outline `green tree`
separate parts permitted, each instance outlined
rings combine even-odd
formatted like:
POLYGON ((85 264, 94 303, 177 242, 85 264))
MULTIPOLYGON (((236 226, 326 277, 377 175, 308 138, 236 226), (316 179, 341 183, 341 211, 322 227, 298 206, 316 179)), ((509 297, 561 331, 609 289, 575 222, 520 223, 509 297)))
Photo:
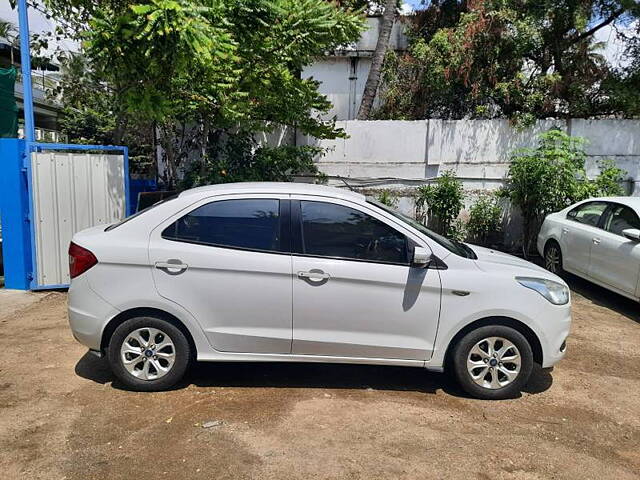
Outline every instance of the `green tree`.
MULTIPOLYGON (((593 37, 601 29, 611 25, 624 26, 637 19, 640 13, 640 4, 631 0, 561 0, 550 2, 511 0, 465 1, 435 0, 415 17, 409 52, 399 57, 391 54, 385 67, 383 104, 377 114, 378 118, 488 118, 506 116, 527 122, 544 117, 580 117, 617 114, 632 116, 639 114, 638 64, 624 70, 608 64, 600 52, 601 46, 593 37)), ((621 39, 631 45, 632 37, 621 39)))
MULTIPOLYGON (((362 15, 321 0, 155 0, 93 2, 88 0, 52 0, 48 3, 55 13, 71 15, 87 23, 89 28, 79 33, 85 40, 87 56, 97 77, 111 87, 117 99, 114 115, 119 125, 127 115, 155 122, 168 166, 167 184, 175 184, 188 159, 197 154, 203 159, 200 178, 211 178, 204 171, 208 165, 217 165, 221 153, 230 149, 212 149, 221 139, 236 136, 247 138, 248 132, 268 131, 280 126, 288 126, 319 138, 334 138, 345 134, 333 122, 321 120, 320 114, 329 110, 331 104, 318 90, 318 82, 300 77, 303 66, 325 51, 356 40, 364 27, 362 15)), ((240 145, 252 144, 241 140, 240 145)))

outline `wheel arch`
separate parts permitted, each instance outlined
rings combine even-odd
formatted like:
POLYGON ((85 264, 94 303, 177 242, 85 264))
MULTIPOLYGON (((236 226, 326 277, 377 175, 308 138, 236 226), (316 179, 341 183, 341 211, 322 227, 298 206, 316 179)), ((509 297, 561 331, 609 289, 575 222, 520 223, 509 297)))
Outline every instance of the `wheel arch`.
POLYGON ((126 321, 132 318, 141 317, 152 317, 161 319, 170 323, 180 330, 186 337, 192 352, 193 359, 197 357, 197 348, 191 333, 185 324, 177 317, 161 309, 149 307, 136 307, 121 312, 110 320, 104 328, 101 339, 100 349, 103 353, 107 350, 110 340, 115 330, 126 321))
POLYGON ((444 362, 445 369, 448 368, 451 362, 451 356, 454 349, 458 342, 468 333, 479 328, 486 326, 498 325, 510 327, 522 334, 528 341, 532 349, 534 362, 540 365, 543 365, 543 354, 542 345, 537 335, 529 326, 518 320, 508 317, 498 316, 487 317, 473 321, 463 327, 456 333, 448 344, 444 362))

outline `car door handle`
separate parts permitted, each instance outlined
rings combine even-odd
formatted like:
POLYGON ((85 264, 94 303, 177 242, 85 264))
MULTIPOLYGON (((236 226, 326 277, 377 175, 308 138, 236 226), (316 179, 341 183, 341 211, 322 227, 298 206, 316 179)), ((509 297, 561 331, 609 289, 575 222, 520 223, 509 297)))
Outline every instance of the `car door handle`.
POLYGON ((310 281, 327 280, 330 278, 330 275, 322 271, 318 270, 312 270, 310 271, 299 271, 297 274, 298 278, 312 280, 310 281))
POLYGON ((188 265, 183 263, 178 260, 170 260, 167 262, 157 262, 153 265, 158 269, 165 270, 169 273, 175 274, 184 272, 188 269, 188 265))
POLYGON ((569 233, 569 229, 567 228, 562 228, 562 232, 563 234, 567 234, 569 233))
POLYGON ((601 240, 600 238, 594 237, 592 240, 593 244, 597 245, 600 244, 601 240))

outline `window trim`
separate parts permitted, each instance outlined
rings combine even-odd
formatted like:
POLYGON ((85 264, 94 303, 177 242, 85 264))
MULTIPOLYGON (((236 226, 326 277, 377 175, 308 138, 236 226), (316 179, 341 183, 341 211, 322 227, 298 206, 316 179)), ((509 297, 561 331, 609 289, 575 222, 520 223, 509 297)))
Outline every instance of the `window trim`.
POLYGON ((190 208, 186 212, 182 211, 179 216, 174 216, 169 219, 167 224, 160 224, 160 236, 163 240, 209 247, 269 254, 284 255, 291 255, 291 225, 290 200, 285 198, 280 198, 271 196, 249 197, 244 196, 239 198, 219 198, 211 197, 202 202, 198 202, 190 208), (278 218, 279 224, 280 246, 280 250, 268 250, 212 243, 168 237, 164 232, 170 227, 183 218, 201 207, 214 203, 226 201, 241 201, 244 200, 273 200, 278 201, 278 218))
POLYGON ((567 214, 566 212, 565 219, 580 225, 593 228, 604 230, 602 227, 604 217, 609 208, 610 208, 611 202, 606 201, 602 200, 590 200, 573 207, 567 214), (604 204, 605 208, 601 214, 596 225, 593 225, 586 223, 581 222, 569 216, 570 213, 590 204, 604 204))
POLYGON ((614 236, 627 239, 624 235, 615 233, 604 228, 604 221, 606 217, 613 208, 617 207, 621 207, 630 209, 636 216, 640 224, 640 216, 633 208, 628 205, 616 202, 604 202, 608 204, 607 207, 603 213, 601 219, 599 223, 601 229, 605 232, 614 236))
POLYGON ((407 235, 385 221, 372 215, 367 212, 353 206, 341 203, 312 198, 307 199, 293 198, 291 201, 291 222, 293 235, 292 250, 292 256, 299 257, 317 258, 364 263, 387 265, 408 267, 412 267, 411 258, 411 250, 412 244, 418 244, 407 235), (377 220, 404 237, 407 256, 407 262, 391 262, 380 260, 358 259, 347 257, 320 255, 303 253, 303 227, 301 205, 302 201, 321 203, 325 203, 331 205, 335 205, 356 210, 377 220))

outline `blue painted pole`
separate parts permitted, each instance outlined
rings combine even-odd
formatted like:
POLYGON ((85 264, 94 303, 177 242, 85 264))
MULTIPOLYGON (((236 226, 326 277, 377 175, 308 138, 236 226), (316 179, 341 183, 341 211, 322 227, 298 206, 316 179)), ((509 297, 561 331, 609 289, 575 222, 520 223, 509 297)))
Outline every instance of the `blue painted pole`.
POLYGON ((28 144, 35 141, 35 132, 32 89, 30 49, 28 13, 26 0, 18 0, 19 26, 21 58, 21 65, 23 89, 23 101, 25 132, 25 139, 28 144))
POLYGON ((21 139, 9 138, 1 138, 0 143, 0 212, 2 227, 2 244, 5 278, 5 287, 11 289, 30 290, 33 273, 32 237, 30 227, 29 205, 30 201, 27 185, 28 179, 23 164, 26 146, 25 141, 21 139))

